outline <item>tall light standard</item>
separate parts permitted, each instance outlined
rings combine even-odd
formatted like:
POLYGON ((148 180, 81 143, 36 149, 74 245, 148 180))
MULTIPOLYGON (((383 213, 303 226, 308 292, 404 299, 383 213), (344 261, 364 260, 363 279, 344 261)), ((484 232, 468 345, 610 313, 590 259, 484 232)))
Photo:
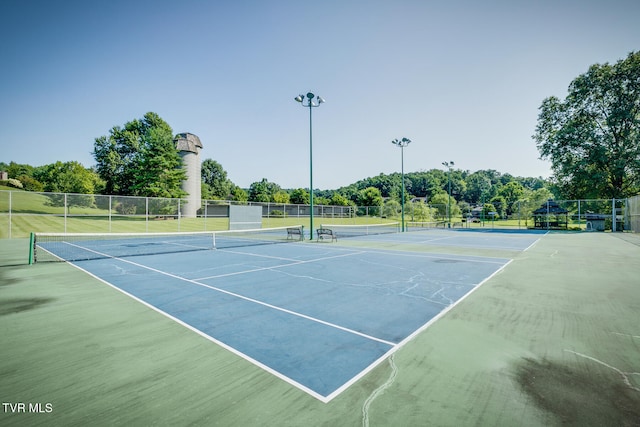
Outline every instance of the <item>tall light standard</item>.
POLYGON ((453 165, 454 167, 454 163, 455 162, 452 161, 448 162, 444 162, 441 164, 448 168, 448 228, 451 228, 451 172, 453 165))
POLYGON ((313 161, 312 138, 312 108, 317 107, 326 101, 318 95, 317 97, 312 93, 310 92, 306 94, 306 105, 305 103, 305 95, 299 95, 294 99, 304 107, 309 107, 309 134, 310 156, 310 240, 313 240, 313 218, 314 214, 313 195, 313 161))
POLYGON ((391 142, 396 146, 401 148, 401 178, 402 182, 401 197, 401 231, 404 232, 405 230, 404 207, 405 203, 405 196, 404 173, 404 157, 403 152, 404 148, 412 141, 407 138, 402 138, 401 140, 395 139, 391 142))

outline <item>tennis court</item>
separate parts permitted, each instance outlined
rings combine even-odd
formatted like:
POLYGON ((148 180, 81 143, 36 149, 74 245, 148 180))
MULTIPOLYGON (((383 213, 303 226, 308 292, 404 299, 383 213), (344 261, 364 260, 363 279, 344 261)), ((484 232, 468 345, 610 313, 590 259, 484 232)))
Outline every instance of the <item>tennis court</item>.
MULTIPOLYGON (((217 250, 207 250, 212 233, 123 236, 122 240, 110 235, 99 235, 100 239, 84 236, 80 239, 39 243, 41 247, 54 255, 73 260, 75 266, 165 315, 321 400, 327 402, 395 351, 410 337, 506 265, 509 259, 347 248, 329 244, 294 243, 285 239, 286 230, 276 229, 285 245, 264 244, 263 239, 250 240, 247 236, 265 234, 250 232, 219 233, 217 250)), ((400 240, 405 235, 377 234, 359 237, 382 239, 387 235, 400 240)))
MULTIPOLYGON (((98 256, 71 264, 44 262, 26 266, 27 240, 0 240, 0 322, 4 339, 0 351, 0 395, 6 404, 0 416, 2 425, 287 425, 452 425, 633 425, 640 418, 640 359, 638 355, 638 321, 640 239, 629 233, 556 233, 540 234, 442 230, 363 236, 324 243, 287 241, 287 244, 242 246, 149 255, 98 256), (27 411, 13 410, 24 402, 27 411)), ((110 244, 103 239, 96 242, 73 242, 101 254, 110 244)), ((130 250, 139 244, 131 241, 114 244, 130 250)))

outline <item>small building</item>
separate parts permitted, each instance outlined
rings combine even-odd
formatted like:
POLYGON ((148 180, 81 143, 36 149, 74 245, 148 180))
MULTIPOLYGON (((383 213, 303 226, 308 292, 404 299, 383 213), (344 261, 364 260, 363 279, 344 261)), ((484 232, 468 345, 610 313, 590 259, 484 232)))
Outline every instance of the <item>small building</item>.
POLYGON ((593 212, 586 212, 585 219, 587 223, 586 226, 587 231, 605 231, 605 227, 606 219, 611 217, 610 215, 591 213, 593 212))
POLYGON ((541 207, 533 211, 534 224, 534 228, 539 229, 568 229, 568 210, 561 207, 554 201, 550 199, 541 205, 541 207))
POLYGON ((8 172, 4 171, 0 171, 0 180, 8 180, 8 172))

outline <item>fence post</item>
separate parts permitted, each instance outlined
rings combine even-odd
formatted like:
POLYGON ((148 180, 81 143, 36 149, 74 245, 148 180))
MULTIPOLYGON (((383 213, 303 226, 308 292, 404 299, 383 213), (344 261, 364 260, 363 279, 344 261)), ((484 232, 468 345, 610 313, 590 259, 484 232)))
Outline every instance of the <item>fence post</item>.
POLYGON ((8 233, 9 239, 11 239, 12 223, 12 191, 9 191, 9 228, 8 233))
POLYGON ((204 231, 208 230, 207 229, 207 225, 208 207, 208 200, 204 200, 204 231))
POLYGON ((582 200, 578 199, 578 227, 580 231, 581 229, 581 201, 582 200))
POLYGON ((67 197, 67 193, 64 193, 64 231, 66 234, 67 230, 67 204, 68 202, 67 197))

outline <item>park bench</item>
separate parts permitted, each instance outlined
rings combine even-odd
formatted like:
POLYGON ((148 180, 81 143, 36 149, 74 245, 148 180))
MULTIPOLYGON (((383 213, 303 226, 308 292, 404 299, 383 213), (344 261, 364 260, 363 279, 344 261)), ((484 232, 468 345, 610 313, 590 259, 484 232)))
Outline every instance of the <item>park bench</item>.
POLYGON ((293 228, 287 228, 287 240, 297 238, 297 240, 302 240, 303 238, 302 232, 301 228, 297 228, 291 227, 293 228))
POLYGON ((323 240, 326 238, 330 238, 332 242, 333 240, 337 241, 337 236, 333 231, 333 230, 325 228, 319 228, 321 229, 317 229, 317 239, 318 241, 323 240))

